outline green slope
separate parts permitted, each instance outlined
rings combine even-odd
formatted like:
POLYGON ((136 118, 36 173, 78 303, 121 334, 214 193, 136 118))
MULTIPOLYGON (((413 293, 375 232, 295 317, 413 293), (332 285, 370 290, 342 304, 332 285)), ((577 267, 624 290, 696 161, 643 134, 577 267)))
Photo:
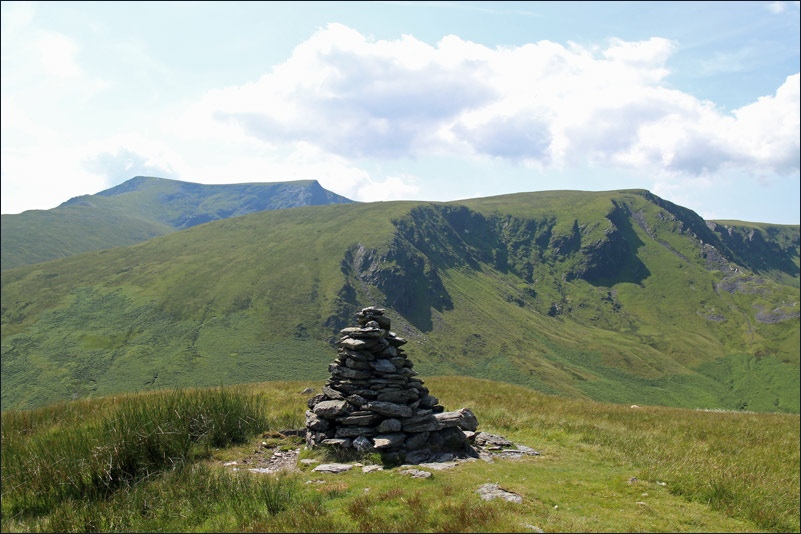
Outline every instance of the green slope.
POLYGON ((2 214, 0 246, 2 269, 38 263, 89 251, 133 244, 175 231, 169 225, 126 215, 105 208, 65 206, 51 210, 35 210, 12 215, 2 214))
POLYGON ((331 344, 358 308, 372 304, 386 307, 398 334, 409 339, 408 351, 422 374, 464 374, 510 382, 553 394, 620 403, 659 404, 672 406, 799 412, 799 290, 797 267, 799 226, 782 228, 784 256, 752 271, 744 263, 759 267, 753 248, 735 249, 692 212, 640 190, 592 193, 564 191, 510 195, 448 203, 402 202, 330 205, 258 213, 199 226, 130 246, 2 271, 2 408, 35 406, 67 398, 184 385, 220 385, 264 380, 323 379, 336 352, 331 344))

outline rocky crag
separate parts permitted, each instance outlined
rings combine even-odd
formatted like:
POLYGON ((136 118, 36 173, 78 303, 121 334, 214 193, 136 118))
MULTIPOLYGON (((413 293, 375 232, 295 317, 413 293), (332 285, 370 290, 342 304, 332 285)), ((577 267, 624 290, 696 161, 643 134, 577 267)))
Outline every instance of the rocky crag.
POLYGON ((320 393, 309 399, 306 414, 306 443, 309 448, 325 446, 363 454, 379 452, 384 460, 416 463, 479 456, 470 442, 475 438, 478 421, 469 409, 447 412, 423 384, 401 347, 407 342, 390 330, 391 324, 383 309, 368 306, 356 314, 358 326, 342 329, 338 343, 338 358, 329 365, 330 376, 320 393))

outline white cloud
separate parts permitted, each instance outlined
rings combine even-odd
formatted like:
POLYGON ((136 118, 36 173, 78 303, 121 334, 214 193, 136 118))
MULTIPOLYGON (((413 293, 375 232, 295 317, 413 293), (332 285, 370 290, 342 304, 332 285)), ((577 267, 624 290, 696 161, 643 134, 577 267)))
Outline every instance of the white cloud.
POLYGON ((23 28, 29 25, 33 20, 35 16, 35 6, 34 2, 26 1, 20 1, 16 2, 8 2, 8 8, 3 15, 3 22, 7 25, 3 30, 14 30, 18 28, 23 28))
POLYGON ((0 135, 7 140, 13 138, 17 144, 23 142, 27 143, 34 142, 56 143, 61 142, 61 137, 58 132, 33 120, 26 112, 14 96, 3 95, 0 99, 0 135))
POLYGON ((615 62, 643 67, 643 72, 653 74, 656 81, 661 79, 666 72, 661 68, 672 53, 674 46, 670 41, 662 38, 653 37, 646 41, 627 42, 617 38, 611 39, 608 48, 602 52, 603 56, 615 62), (656 71, 652 70, 656 66, 656 71))
POLYGON ((338 24, 333 24, 296 48, 292 57, 256 83, 225 90, 223 94, 208 95, 221 103, 212 115, 222 123, 235 124, 254 137, 271 144, 287 140, 310 142, 332 153, 350 157, 400 157, 415 153, 437 144, 436 131, 443 122, 452 119, 464 110, 487 102, 492 97, 489 85, 478 77, 479 72, 471 65, 451 64, 453 58, 446 53, 441 59, 434 48, 406 36, 395 42, 380 41, 372 44, 355 31, 338 24))
MULTIPOLYGON (((613 168, 655 177, 653 190, 673 193, 694 183, 711 189, 729 171, 761 181, 773 174, 797 176, 799 165, 799 74, 791 75, 776 91, 730 113, 670 86, 669 61, 678 43, 658 37, 637 41, 615 39, 591 46, 547 41, 493 48, 449 35, 432 45, 407 35, 391 40, 375 40, 341 24, 329 24, 298 45, 287 60, 252 82, 209 90, 200 98, 172 108, 161 107, 159 117, 138 117, 130 123, 147 129, 134 136, 107 125, 100 133, 88 133, 69 111, 79 108, 91 119, 92 99, 108 86, 100 74, 81 64, 82 50, 70 36, 36 27, 35 10, 28 4, 3 5, 2 167, 4 213, 13 212, 29 189, 46 189, 51 207, 70 197, 65 191, 95 192, 141 173, 209 183, 318 179, 324 187, 355 200, 368 201, 411 198, 428 188, 433 177, 409 174, 401 163, 440 158, 509 163, 505 168, 537 169, 542 172, 586 168, 613 168), (395 160, 387 173, 376 162, 395 160), (55 175, 64 183, 45 187, 55 175)), ((122 55, 139 71, 168 75, 168 68, 148 58, 146 47, 132 47, 122 55)), ((727 72, 752 56, 745 47, 731 59, 727 72)))
POLYGON ((78 48, 76 44, 68 37, 59 33, 53 32, 44 32, 38 39, 36 43, 39 53, 41 64, 46 74, 58 77, 76 77, 82 74, 81 68, 78 65, 75 58, 78 48))
POLYGON ((407 174, 388 176, 382 181, 367 178, 355 188, 352 199, 366 202, 399 200, 407 199, 416 197, 420 190, 415 177, 407 174))
POLYGON ((732 161, 740 159, 745 166, 754 166, 760 169, 771 170, 780 174, 786 174, 799 171, 799 132, 801 128, 801 76, 797 74, 787 77, 785 82, 777 91, 775 96, 760 97, 755 103, 745 106, 734 111, 735 121, 731 128, 723 128, 722 132, 726 145, 733 150, 732 161))
POLYGON ((92 153, 83 159, 83 167, 86 171, 104 179, 109 187, 120 184, 134 176, 153 176, 176 179, 179 174, 170 161, 170 157, 159 151, 151 152, 148 156, 128 147, 119 145, 111 149, 92 153))
POLYGON ((12 94, 32 100, 37 99, 43 104, 59 96, 59 104, 67 100, 73 106, 76 96, 86 97, 108 87, 110 83, 101 77, 89 75, 79 62, 81 48, 75 38, 58 31, 47 29, 37 23, 35 5, 25 2, 10 2, 3 8, 2 31, 2 56, 3 72, 2 83, 4 95, 12 94))
POLYGON ((742 171, 757 176, 768 174, 790 175, 799 172, 799 74, 788 77, 775 96, 762 97, 756 102, 736 110, 731 114, 720 113, 712 104, 681 97, 672 107, 673 111, 641 127, 630 156, 636 153, 639 157, 631 157, 634 165, 652 165, 664 170, 688 176, 706 176, 722 169, 742 171))
POLYGON ((669 74, 666 64, 676 44, 660 37, 632 43, 617 39, 593 48, 542 41, 519 47, 490 48, 449 35, 433 47, 407 35, 394 41, 373 41, 340 24, 331 24, 297 47, 289 59, 253 83, 209 93, 198 106, 199 113, 183 118, 209 132, 217 128, 247 136, 271 148, 303 141, 328 154, 349 158, 412 158, 435 154, 489 156, 546 168, 590 164, 648 167, 696 177, 730 167, 757 172, 794 172, 798 170, 798 76, 790 77, 777 93, 727 115, 709 103, 663 85, 669 74))
POLYGON ((46 147, 31 145, 3 150, 2 160, 2 213, 17 213, 23 209, 47 209, 52 208, 77 195, 98 192, 108 187, 105 178, 82 170, 82 162, 80 156, 70 144, 54 144, 46 147), (75 193, 76 189, 82 193, 75 193))
POLYGON ((785 12, 789 5, 795 2, 775 1, 771 2, 766 2, 766 8, 771 12, 775 14, 780 14, 785 12))

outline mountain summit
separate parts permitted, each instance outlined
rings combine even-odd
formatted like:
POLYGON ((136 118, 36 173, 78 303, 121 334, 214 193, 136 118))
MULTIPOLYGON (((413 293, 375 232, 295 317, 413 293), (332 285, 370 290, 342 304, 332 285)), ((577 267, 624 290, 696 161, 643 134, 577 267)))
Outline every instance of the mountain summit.
POLYGON ((50 210, 33 210, 11 215, 2 215, 2 269, 46 261, 78 253, 134 244, 148 239, 208 222, 263 211, 317 205, 349 203, 353 201, 325 189, 315 180, 292 181, 288 182, 209 185, 152 177, 137 176, 117 186, 93 195, 84 195, 73 198, 50 210))

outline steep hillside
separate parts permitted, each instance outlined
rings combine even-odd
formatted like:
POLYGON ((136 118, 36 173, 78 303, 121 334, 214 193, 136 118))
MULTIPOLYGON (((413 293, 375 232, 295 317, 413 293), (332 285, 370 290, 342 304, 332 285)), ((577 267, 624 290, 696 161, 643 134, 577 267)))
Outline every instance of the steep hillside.
POLYGON ((769 276, 783 283, 799 287, 799 249, 801 245, 797 226, 763 224, 738 221, 709 221, 708 225, 739 263, 753 271, 769 276))
POLYGON ((34 210, 12 215, 2 215, 2 230, 0 244, 2 269, 42 262, 78 253, 129 245, 211 221, 262 211, 304 206, 345 203, 353 202, 326 190, 315 180, 287 182, 208 185, 150 177, 139 176, 98 194, 76 197, 51 210, 34 210))
POLYGON ((2 271, 2 408, 33 406, 66 398, 185 385, 216 385, 279 379, 323 379, 335 354, 332 343, 357 309, 371 304, 385 307, 421 373, 469 375, 523 385, 548 393, 610 402, 799 413, 799 352, 798 227, 754 226, 766 240, 760 247, 735 246, 694 213, 640 190, 592 193, 564 191, 510 195, 448 203, 396 202, 319 206, 258 213, 199 226, 134 245, 2 271), (769 262, 753 255, 769 249, 775 253, 769 262))

